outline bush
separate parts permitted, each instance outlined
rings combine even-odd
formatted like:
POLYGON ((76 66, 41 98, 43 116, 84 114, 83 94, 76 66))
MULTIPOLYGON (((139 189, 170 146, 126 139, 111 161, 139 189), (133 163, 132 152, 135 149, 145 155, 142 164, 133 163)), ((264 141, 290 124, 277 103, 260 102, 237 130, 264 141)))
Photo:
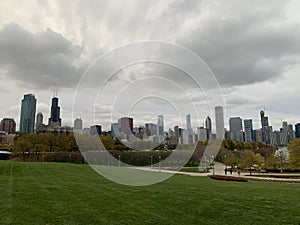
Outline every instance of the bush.
POLYGON ((64 162, 73 163, 82 164, 85 162, 83 157, 80 152, 56 152, 54 153, 46 153, 44 156, 44 161, 47 162, 64 162))
POLYGON ((245 178, 240 177, 226 176, 217 175, 214 175, 210 176, 210 178, 218 180, 233 181, 242 182, 246 182, 249 181, 245 178))

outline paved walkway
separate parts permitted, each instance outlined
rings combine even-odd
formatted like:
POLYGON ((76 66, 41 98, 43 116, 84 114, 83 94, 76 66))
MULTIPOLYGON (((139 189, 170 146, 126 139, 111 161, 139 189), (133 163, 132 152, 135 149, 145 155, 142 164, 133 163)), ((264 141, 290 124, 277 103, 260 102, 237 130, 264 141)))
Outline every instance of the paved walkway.
MULTIPOLYGON (((241 177, 248 179, 255 180, 268 181, 287 182, 291 182, 300 183, 300 179, 286 178, 280 178, 266 177, 258 176, 261 174, 257 173, 252 173, 252 176, 249 176, 249 173, 243 173, 242 172, 240 176, 235 172, 234 171, 231 175, 230 172, 227 172, 227 176, 232 176, 241 177)), ((182 174, 197 177, 206 177, 210 175, 213 175, 213 169, 209 170, 211 171, 207 173, 186 172, 179 171, 169 170, 163 168, 159 169, 158 167, 133 167, 136 169, 144 170, 149 171, 158 172, 182 174)), ((215 162, 214 171, 215 175, 225 175, 225 165, 221 163, 217 162, 215 162)), ((265 175, 278 175, 278 174, 269 173, 265 175)), ((299 175, 300 177, 300 174, 293 174, 295 175, 299 175)), ((284 175, 285 174, 281 174, 279 175, 284 175)))

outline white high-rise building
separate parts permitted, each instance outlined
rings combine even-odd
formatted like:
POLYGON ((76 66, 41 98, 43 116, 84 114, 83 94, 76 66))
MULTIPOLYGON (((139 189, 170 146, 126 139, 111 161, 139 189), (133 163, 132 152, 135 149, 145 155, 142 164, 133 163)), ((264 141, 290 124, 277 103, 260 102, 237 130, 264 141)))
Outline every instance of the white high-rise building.
POLYGON ((158 117, 157 128, 157 134, 161 136, 164 136, 164 119, 163 115, 159 115, 158 117))
POLYGON ((188 131, 192 130, 191 129, 191 118, 190 114, 187 114, 186 117, 186 126, 188 131))
POLYGON ((223 139, 225 135, 224 118, 223 107, 221 106, 216 106, 215 109, 215 114, 216 130, 216 135, 217 139, 220 138, 222 138, 223 139))

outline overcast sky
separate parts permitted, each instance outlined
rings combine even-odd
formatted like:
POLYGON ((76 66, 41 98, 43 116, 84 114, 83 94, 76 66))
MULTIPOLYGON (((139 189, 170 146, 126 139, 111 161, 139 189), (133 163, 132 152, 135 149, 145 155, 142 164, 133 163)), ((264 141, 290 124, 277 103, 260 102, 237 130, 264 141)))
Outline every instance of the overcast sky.
POLYGON ((38 101, 37 112, 43 112, 45 124, 50 113, 50 104, 54 88, 58 88, 58 95, 60 99, 61 115, 64 125, 73 125, 72 118, 73 102, 77 86, 87 68, 92 74, 87 81, 77 103, 83 110, 73 112, 75 117, 81 116, 86 127, 95 122, 102 124, 105 129, 120 116, 130 115, 136 118, 135 125, 140 125, 146 122, 156 122, 156 116, 162 113, 165 117, 166 127, 176 125, 185 126, 185 122, 178 121, 178 112, 191 114, 193 127, 203 126, 203 118, 209 115, 214 119, 212 108, 215 102, 207 100, 207 96, 212 96, 221 89, 223 98, 215 97, 219 99, 224 98, 225 110, 225 124, 228 128, 228 117, 235 116, 253 119, 255 128, 259 128, 259 111, 265 107, 270 122, 275 129, 279 129, 283 120, 293 124, 300 122, 300 104, 298 98, 300 91, 300 5, 300 1, 266 1, 216 1, 212 0, 184 1, 139 1, 94 0, 88 1, 54 1, 27 0, 29 1, 0 1, 0 98, 0 118, 11 117, 19 123, 21 98, 27 93, 34 93, 38 101), (173 52, 174 65, 146 62, 125 66, 127 62, 143 56, 147 50, 127 49, 127 54, 116 52, 107 63, 90 67, 100 56, 122 45, 147 40, 157 40, 187 48, 198 55, 203 61, 202 69, 207 65, 211 72, 210 76, 215 76, 217 85, 211 86, 203 81, 205 70, 199 71, 190 60, 178 51, 156 49, 155 54, 168 58, 168 53, 173 52), (198 71, 199 77, 205 90, 199 91, 197 86, 187 74, 176 67, 183 62, 192 71, 198 71), (108 75, 108 71, 117 71, 105 85, 101 84, 108 75), (96 103, 94 108, 84 108, 88 101, 96 103), (192 102, 196 106, 196 110, 191 109, 192 102))

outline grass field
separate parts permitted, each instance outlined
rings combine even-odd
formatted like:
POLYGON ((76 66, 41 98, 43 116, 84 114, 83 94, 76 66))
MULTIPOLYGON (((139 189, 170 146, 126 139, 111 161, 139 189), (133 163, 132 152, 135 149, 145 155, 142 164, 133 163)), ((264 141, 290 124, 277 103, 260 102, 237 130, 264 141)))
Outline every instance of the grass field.
POLYGON ((257 183, 255 182, 241 183, 211 180, 205 177, 191 177, 183 175, 176 175, 164 182, 146 187, 137 187, 125 186, 113 183, 101 177, 86 165, 51 163, 21 163, 5 161, 0 161, 0 224, 130 224, 258 224, 300 224, 300 184, 292 184, 257 183))

